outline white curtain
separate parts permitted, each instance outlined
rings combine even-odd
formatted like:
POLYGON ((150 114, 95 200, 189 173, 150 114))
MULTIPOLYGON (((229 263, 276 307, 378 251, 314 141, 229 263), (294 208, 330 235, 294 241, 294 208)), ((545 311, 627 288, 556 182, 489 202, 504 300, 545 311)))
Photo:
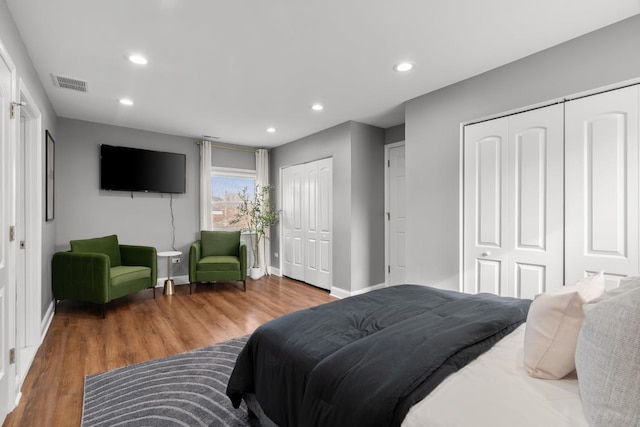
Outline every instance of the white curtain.
MULTIPOLYGON (((255 154, 256 156, 256 185, 261 187, 269 185, 269 157, 268 150, 264 149, 258 149, 255 154)), ((269 275, 270 246, 270 242, 269 238, 270 234, 270 230, 266 230, 265 237, 263 240, 263 246, 259 256, 259 264, 265 273, 269 275)))
POLYGON ((200 146, 200 230, 212 230, 212 224, 211 185, 211 141, 201 141, 200 146))

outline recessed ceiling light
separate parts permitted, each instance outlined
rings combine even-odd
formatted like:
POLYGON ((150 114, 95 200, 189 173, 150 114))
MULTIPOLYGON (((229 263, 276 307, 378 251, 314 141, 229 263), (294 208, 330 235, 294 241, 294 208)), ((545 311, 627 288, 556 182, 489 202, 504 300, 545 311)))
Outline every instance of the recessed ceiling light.
POLYGON ((134 104, 132 100, 127 98, 123 98, 119 99, 120 104, 124 105, 131 106, 134 104))
POLYGON ((266 131, 269 133, 275 133, 276 131, 276 129, 272 127, 268 127, 266 131))
POLYGON ((129 61, 130 61, 133 63, 140 65, 146 65, 148 62, 148 60, 144 57, 140 55, 136 54, 135 54, 128 56, 129 61))
POLYGON ((324 106, 318 103, 316 103, 311 106, 311 109, 315 111, 319 111, 323 110, 324 106))
POLYGON ((415 65, 415 63, 407 61, 404 61, 393 66, 394 71, 401 72, 406 72, 412 70, 415 65))

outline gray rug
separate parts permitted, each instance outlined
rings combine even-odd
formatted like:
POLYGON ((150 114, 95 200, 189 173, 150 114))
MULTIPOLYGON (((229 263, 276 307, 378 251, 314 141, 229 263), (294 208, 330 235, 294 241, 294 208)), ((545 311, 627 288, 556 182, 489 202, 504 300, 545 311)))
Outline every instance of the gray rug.
POLYGON ((252 425, 255 421, 249 419, 244 401, 240 409, 234 409, 225 393, 228 380, 238 355, 249 337, 242 337, 208 347, 85 377, 85 385, 82 423, 82 427, 103 426, 215 426, 243 427, 252 425))

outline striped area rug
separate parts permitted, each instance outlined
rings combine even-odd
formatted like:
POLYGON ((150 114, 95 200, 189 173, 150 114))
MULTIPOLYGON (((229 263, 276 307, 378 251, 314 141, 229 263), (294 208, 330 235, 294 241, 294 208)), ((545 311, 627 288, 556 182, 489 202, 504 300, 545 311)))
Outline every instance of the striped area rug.
POLYGON ((234 409, 225 393, 228 380, 238 355, 249 337, 242 337, 204 348, 113 370, 85 377, 84 397, 82 423, 82 427, 107 426, 215 426, 243 427, 252 425, 243 402, 241 409, 234 409))

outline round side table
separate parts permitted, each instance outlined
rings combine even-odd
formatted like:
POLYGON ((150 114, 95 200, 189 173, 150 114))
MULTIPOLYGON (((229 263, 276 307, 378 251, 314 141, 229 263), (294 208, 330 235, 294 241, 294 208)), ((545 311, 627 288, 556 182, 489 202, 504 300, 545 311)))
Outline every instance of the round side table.
POLYGON ((171 278, 171 271, 172 259, 182 255, 182 251, 164 251, 156 253, 160 257, 167 257, 167 278, 164 283, 164 287, 163 292, 164 295, 171 295, 175 294, 174 282, 171 278))

